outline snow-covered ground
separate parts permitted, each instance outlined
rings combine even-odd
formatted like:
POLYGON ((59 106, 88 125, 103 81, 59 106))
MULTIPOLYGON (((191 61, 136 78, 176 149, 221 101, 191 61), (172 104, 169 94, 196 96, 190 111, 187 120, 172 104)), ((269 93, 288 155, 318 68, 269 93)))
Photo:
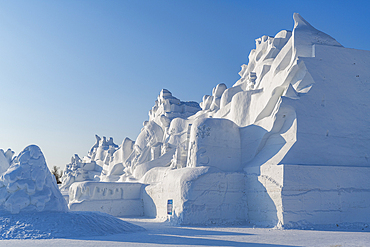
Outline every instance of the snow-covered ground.
POLYGON ((255 246, 259 247, 276 246, 326 246, 330 247, 349 246, 369 246, 370 240, 369 228, 363 231, 355 232, 345 230, 341 231, 294 230, 283 230, 267 228, 254 228, 250 226, 207 227, 183 227, 173 226, 166 222, 158 222, 158 220, 142 218, 137 219, 129 218, 121 218, 125 221, 144 227, 147 231, 141 231, 130 233, 74 239, 57 239, 35 240, 0 240, 0 246, 26 246, 30 247, 35 246, 97 246, 255 246))
POLYGON ((13 239, 42 239, 65 238, 77 238, 95 236, 99 236, 116 234, 130 232, 143 231, 144 229, 134 224, 128 223, 110 215, 98 212, 38 212, 34 213, 8 214, 0 214, 0 240, 13 239))

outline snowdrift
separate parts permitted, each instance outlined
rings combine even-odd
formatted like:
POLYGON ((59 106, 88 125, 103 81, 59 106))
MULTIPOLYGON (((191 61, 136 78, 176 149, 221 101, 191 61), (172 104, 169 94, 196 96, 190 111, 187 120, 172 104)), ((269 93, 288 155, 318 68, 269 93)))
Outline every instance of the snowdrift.
POLYGON ((40 239, 63 238, 75 238, 116 234, 143 231, 144 228, 121 220, 109 215, 103 213, 95 212, 45 212, 41 213, 24 213, 8 215, 0 215, 0 223, 1 231, 0 240, 11 239, 40 239))

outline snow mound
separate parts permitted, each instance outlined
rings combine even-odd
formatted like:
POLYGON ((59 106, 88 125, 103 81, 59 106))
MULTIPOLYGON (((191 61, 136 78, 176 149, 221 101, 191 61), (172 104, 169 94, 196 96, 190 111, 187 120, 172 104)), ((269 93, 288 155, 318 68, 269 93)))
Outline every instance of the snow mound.
POLYGON ((46 164, 44 156, 39 147, 35 145, 30 145, 23 150, 19 155, 12 160, 10 166, 0 178, 0 211, 11 212, 12 214, 16 214, 22 211, 27 212, 56 211, 67 211, 67 205, 58 188, 55 178, 50 172, 46 164))
POLYGON ((41 213, 38 212, 34 213, 27 213, 0 215, 0 230, 1 228, 0 240, 9 239, 40 239, 63 238, 75 238, 93 236, 98 236, 133 232, 146 230, 144 228, 121 220, 107 214, 96 212, 43 212, 41 213))

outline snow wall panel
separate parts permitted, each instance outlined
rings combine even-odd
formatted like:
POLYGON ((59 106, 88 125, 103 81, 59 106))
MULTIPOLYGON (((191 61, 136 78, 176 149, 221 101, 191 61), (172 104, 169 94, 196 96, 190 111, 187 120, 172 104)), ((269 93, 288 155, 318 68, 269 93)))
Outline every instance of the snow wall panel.
POLYGON ((307 94, 299 94, 300 100, 287 99, 286 102, 295 109, 297 116, 297 141, 292 147, 280 163, 287 164, 314 165, 370 166, 370 119, 369 115, 370 109, 370 52, 346 48, 320 45, 315 45, 315 57, 301 58, 310 74, 315 82, 307 94))
POLYGON ((168 218, 171 223, 183 225, 199 225, 222 224, 240 224, 245 223, 247 212, 245 192, 245 173, 222 172, 215 169, 207 172, 209 168, 200 168, 186 168, 178 170, 166 171, 162 169, 165 174, 162 182, 146 186, 143 197, 145 215, 151 217, 155 217, 164 219, 168 218), (170 216, 167 209, 168 200, 172 200, 173 209, 170 216))
POLYGON ((115 216, 144 216, 144 207, 142 197, 142 191, 145 185, 140 183, 118 182, 95 182, 89 181, 87 182, 76 182, 71 185, 69 191, 69 208, 73 211, 98 211, 115 216))
POLYGON ((289 228, 298 228, 313 227, 317 229, 331 227, 359 227, 370 224, 370 167, 338 166, 323 166, 282 165, 284 168, 284 185, 282 189, 282 194, 284 227, 289 228))

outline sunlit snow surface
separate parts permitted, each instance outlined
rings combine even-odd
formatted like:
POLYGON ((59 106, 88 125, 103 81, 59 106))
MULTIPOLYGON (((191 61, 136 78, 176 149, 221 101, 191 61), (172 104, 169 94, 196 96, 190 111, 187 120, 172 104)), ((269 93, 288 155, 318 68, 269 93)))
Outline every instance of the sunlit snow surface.
POLYGON ((179 246, 183 247, 192 246, 232 246, 255 247, 312 246, 316 247, 343 246, 367 246, 370 241, 370 232, 345 230, 339 231, 334 230, 330 231, 326 230, 322 231, 312 230, 285 230, 269 228, 253 228, 253 226, 245 226, 239 225, 224 227, 194 227, 190 226, 184 227, 173 226, 166 222, 161 222, 156 219, 134 218, 123 218, 123 220, 145 227, 146 231, 139 231, 128 234, 118 234, 103 236, 93 236, 76 238, 42 239, 21 239, 4 240, 0 241, 0 246, 25 246, 29 247, 52 246, 64 247, 81 246, 126 246, 124 247, 137 246, 153 247, 164 246, 179 246))
POLYGON ((97 236, 101 236, 106 235, 140 231, 144 230, 144 228, 121 220, 107 214, 96 212, 42 212, 38 213, 3 214, 0 215, 0 239, 38 239, 61 238, 75 238, 97 236))

